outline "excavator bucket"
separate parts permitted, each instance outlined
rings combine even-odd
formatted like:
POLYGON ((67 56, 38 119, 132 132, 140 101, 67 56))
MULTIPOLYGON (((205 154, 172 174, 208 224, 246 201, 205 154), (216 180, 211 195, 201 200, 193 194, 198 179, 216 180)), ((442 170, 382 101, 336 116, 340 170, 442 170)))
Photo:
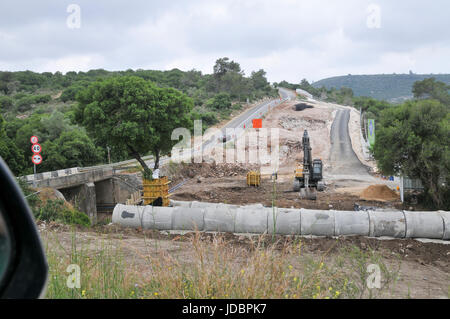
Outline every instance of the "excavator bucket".
POLYGON ((312 200, 316 200, 317 198, 317 193, 315 189, 313 188, 302 188, 300 191, 300 198, 303 199, 312 200))

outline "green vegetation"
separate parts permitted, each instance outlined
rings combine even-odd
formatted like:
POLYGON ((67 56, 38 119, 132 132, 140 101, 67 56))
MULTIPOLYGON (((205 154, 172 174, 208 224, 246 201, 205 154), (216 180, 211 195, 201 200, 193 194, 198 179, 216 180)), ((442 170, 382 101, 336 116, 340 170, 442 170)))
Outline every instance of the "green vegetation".
POLYGON ((21 189, 36 220, 58 222, 70 225, 77 225, 87 227, 91 225, 89 217, 84 213, 80 212, 68 205, 62 200, 55 200, 49 199, 44 202, 40 198, 37 191, 33 189, 22 179, 18 177, 17 181, 21 189))
POLYGON ((450 105, 445 105, 436 100, 408 101, 403 105, 385 110, 381 114, 380 123, 377 127, 377 135, 374 150, 374 155, 381 170, 390 175, 398 174, 420 179, 425 190, 436 208, 450 210, 450 190, 449 186, 450 178, 449 170, 450 166, 450 105))
POLYGON ((72 130, 68 131, 64 131, 59 137, 52 141, 48 140, 41 145, 45 151, 46 157, 41 166, 42 171, 49 171, 57 169, 61 169, 71 167, 78 167, 94 165, 101 162, 105 157, 105 151, 101 148, 95 146, 92 140, 86 134, 83 130, 72 130))
MULTIPOLYGON (((306 252, 301 239, 295 239, 289 243, 266 244, 262 235, 253 243, 237 245, 223 236, 219 235, 209 239, 198 233, 186 235, 186 239, 173 239, 187 241, 189 248, 184 251, 182 258, 173 251, 160 250, 158 240, 152 239, 153 243, 145 247, 145 255, 132 248, 130 252, 124 239, 113 236, 94 242, 72 232, 72 242, 64 245, 56 233, 43 233, 50 270, 47 298, 76 298, 83 299, 98 298, 163 299, 169 298, 192 299, 246 299, 250 298, 263 299, 271 298, 280 299, 338 299, 361 298, 381 298, 389 296, 396 283, 399 272, 400 262, 387 265, 379 254, 372 250, 365 251, 353 246, 339 248, 331 246, 330 250, 336 249, 332 257, 329 251, 320 256, 312 256, 306 252), (80 288, 70 289, 66 284, 68 278, 67 267, 70 263, 80 265, 81 275, 80 288), (370 263, 380 266, 381 284, 380 289, 367 289, 367 283, 371 274, 367 270, 370 263), (142 272, 143 267, 148 267, 149 271, 142 272), (136 254, 129 257, 131 251, 136 254)), ((340 243, 336 239, 336 247, 340 243)))
MULTIPOLYGON (((85 72, 49 73, 51 72, 37 73, 29 71, 13 72, 0 72, 0 154, 5 160, 15 175, 32 174, 33 166, 30 159, 32 155, 29 139, 32 135, 38 136, 43 149, 43 163, 38 166, 38 172, 53 170, 76 166, 88 166, 107 162, 107 147, 111 147, 111 158, 113 162, 129 159, 130 149, 106 139, 94 129, 82 126, 89 122, 89 116, 96 118, 100 113, 91 113, 87 117, 77 112, 78 104, 93 103, 95 98, 86 96, 86 92, 102 87, 101 83, 116 83, 115 79, 135 77, 144 80, 160 93, 157 99, 158 105, 154 104, 154 117, 161 120, 158 124, 154 121, 151 150, 142 155, 155 154, 164 155, 172 144, 168 132, 174 124, 190 128, 190 122, 195 119, 203 119, 203 126, 211 126, 229 117, 232 111, 241 109, 244 101, 252 102, 267 96, 277 96, 277 90, 267 82, 265 70, 254 71, 247 78, 238 63, 225 57, 217 60, 213 68, 213 74, 203 74, 195 69, 185 72, 175 69, 168 71, 144 70, 131 70, 111 72, 101 69, 85 72), (185 108, 189 109, 187 113, 180 111, 185 108), (178 108, 180 102, 184 107, 178 108)), ((142 115, 134 114, 136 120, 142 115)), ((97 96, 105 101, 105 96, 97 96)), ((142 109, 140 104, 135 110, 142 109)))
POLYGON ((154 155, 155 162, 155 169, 159 167, 159 156, 168 154, 177 141, 171 141, 171 134, 174 129, 180 127, 190 128, 192 124, 190 112, 194 102, 184 94, 174 89, 159 88, 150 82, 135 76, 117 77, 95 82, 77 95, 79 103, 75 111, 75 120, 86 128, 90 134, 105 144, 110 145, 136 159, 145 170, 150 170, 142 159, 142 156, 150 152, 154 155))
POLYGON ((415 82, 422 81, 427 78, 431 78, 433 77, 438 81, 442 82, 448 85, 450 84, 450 74, 439 74, 435 75, 431 74, 413 74, 411 71, 410 74, 390 74, 368 75, 352 75, 333 77, 321 80, 313 83, 312 86, 316 88, 326 87, 328 89, 335 88, 339 89, 343 87, 351 88, 356 96, 366 96, 381 100, 386 100, 390 102, 397 103, 402 102, 413 97, 411 93, 415 82))
POLYGON ((133 280, 132 276, 126 274, 126 268, 122 251, 118 248, 105 244, 103 240, 92 243, 94 254, 90 253, 92 249, 80 244, 75 231, 72 231, 71 244, 67 249, 63 247, 56 234, 41 234, 44 238, 45 247, 47 260, 49 265, 49 279, 46 298, 53 299, 106 299, 119 298, 121 299, 133 297, 136 288, 134 284, 138 280, 133 280), (71 263, 80 266, 81 274, 81 289, 70 289, 67 285, 68 275, 67 268, 71 263))
POLYGON ((40 208, 42 204, 42 202, 35 190, 30 187, 25 180, 21 179, 22 178, 17 178, 16 180, 24 195, 32 212, 35 217, 39 215, 40 213, 40 208))
POLYGON ((386 108, 381 111, 377 127, 376 142, 374 146, 374 155, 381 170, 385 173, 391 175, 397 174, 419 179, 424 187, 425 193, 424 203, 429 203, 432 208, 450 210, 450 176, 449 172, 450 164, 450 100, 449 87, 441 82, 436 82, 433 78, 414 83, 414 95, 420 99, 407 102, 399 106, 386 108))
POLYGON ((65 207, 63 200, 52 200, 48 199, 42 207, 40 207, 39 214, 34 217, 38 220, 47 221, 54 221, 61 222, 65 224, 79 225, 89 227, 91 224, 89 217, 84 213, 80 212, 76 210, 65 207))

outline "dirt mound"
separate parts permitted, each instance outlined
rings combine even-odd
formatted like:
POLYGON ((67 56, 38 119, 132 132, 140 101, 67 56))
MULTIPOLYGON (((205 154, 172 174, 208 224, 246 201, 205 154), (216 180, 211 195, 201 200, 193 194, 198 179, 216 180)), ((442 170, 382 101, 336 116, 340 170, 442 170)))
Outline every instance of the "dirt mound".
POLYGON ((64 206, 65 206, 69 209, 73 209, 73 208, 72 204, 66 201, 64 197, 58 190, 51 188, 40 188, 36 190, 39 191, 38 196, 41 201, 42 201, 42 205, 46 205, 44 204, 49 200, 63 200, 64 202, 64 206))
POLYGON ((387 186, 383 184, 384 185, 372 185, 365 189, 360 195, 361 200, 365 200, 388 201, 396 200, 400 197, 399 196, 395 191, 391 189, 387 186))

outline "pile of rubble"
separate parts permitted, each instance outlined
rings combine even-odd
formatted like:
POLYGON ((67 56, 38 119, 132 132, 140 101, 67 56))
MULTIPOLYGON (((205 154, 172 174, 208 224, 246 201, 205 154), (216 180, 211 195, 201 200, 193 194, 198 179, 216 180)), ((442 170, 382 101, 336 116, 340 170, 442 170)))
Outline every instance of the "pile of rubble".
POLYGON ((246 164, 224 163, 217 164, 215 163, 204 163, 195 163, 187 164, 182 168, 180 173, 187 178, 201 177, 206 178, 214 177, 217 178, 237 176, 242 176, 246 175, 249 171, 254 170, 259 170, 259 165, 255 164, 246 164))
POLYGON ((283 128, 287 130, 292 130, 297 129, 302 130, 307 129, 314 130, 319 129, 325 127, 327 121, 319 120, 307 117, 301 118, 297 118, 288 116, 284 116, 279 119, 279 125, 283 128))

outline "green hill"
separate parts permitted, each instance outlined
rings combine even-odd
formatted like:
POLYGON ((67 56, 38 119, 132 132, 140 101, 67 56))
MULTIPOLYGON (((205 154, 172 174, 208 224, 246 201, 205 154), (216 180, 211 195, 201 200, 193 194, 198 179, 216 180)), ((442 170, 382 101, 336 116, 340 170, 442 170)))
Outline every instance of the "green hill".
POLYGON ((433 77, 438 81, 440 81, 450 85, 450 74, 380 74, 378 75, 354 75, 340 76, 323 79, 312 84, 313 87, 318 88, 324 86, 328 89, 333 87, 339 89, 342 87, 346 87, 351 88, 356 96, 369 96, 377 99, 390 101, 391 102, 400 102, 407 99, 412 98, 412 87, 414 82, 433 77))

